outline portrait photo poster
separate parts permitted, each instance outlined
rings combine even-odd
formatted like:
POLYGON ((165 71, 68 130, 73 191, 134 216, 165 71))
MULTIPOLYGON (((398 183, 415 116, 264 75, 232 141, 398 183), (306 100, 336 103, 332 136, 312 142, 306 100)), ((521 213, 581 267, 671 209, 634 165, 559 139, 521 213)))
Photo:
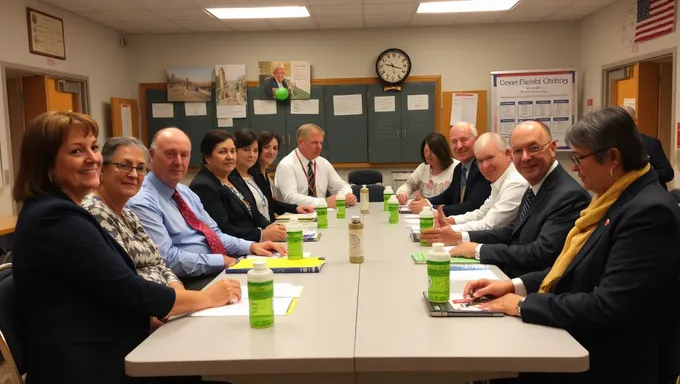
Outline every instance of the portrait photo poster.
POLYGON ((289 92, 289 99, 294 100, 303 100, 310 99, 311 93, 311 70, 310 63, 306 61, 258 61, 259 73, 259 81, 263 99, 273 99, 275 90, 282 86, 287 88, 289 92))

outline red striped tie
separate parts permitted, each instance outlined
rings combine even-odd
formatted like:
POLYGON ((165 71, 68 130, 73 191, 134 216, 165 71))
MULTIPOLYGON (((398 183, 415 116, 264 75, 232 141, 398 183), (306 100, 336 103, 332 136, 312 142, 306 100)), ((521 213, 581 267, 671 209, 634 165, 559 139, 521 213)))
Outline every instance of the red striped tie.
POLYGON ((173 200, 177 203, 180 212, 190 226, 195 230, 203 233, 206 238, 212 253, 217 254, 227 255, 227 252, 218 235, 208 226, 196 216, 178 192, 175 190, 172 196, 173 200))

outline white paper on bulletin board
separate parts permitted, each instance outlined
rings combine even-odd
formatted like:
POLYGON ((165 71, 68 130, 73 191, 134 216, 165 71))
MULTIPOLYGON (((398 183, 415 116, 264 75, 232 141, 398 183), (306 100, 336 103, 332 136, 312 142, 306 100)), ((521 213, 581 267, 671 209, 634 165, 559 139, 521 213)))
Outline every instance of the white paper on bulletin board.
POLYGON ((131 109, 130 105, 121 105, 121 111, 122 133, 123 137, 132 137, 132 118, 131 109))
POLYGON ((477 122, 476 119, 477 115, 478 97, 478 93, 454 93, 452 99, 452 110, 450 122, 450 125, 460 122, 466 122, 471 123, 476 126, 477 122))
POLYGON ((491 97, 492 131, 507 135, 512 127, 524 121, 533 120, 542 122, 550 128, 559 149, 568 149, 564 140, 566 128, 571 127, 576 121, 577 117, 578 95, 577 86, 578 72, 573 69, 557 69, 553 70, 531 70, 491 72, 491 97))

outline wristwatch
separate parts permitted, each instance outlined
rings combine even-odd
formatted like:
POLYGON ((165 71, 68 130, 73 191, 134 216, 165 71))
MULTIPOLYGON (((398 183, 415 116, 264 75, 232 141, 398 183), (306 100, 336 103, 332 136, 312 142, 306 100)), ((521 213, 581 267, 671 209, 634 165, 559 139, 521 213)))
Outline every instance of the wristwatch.
POLYGON ((525 297, 522 297, 518 302, 516 306, 517 314, 518 317, 521 317, 521 310, 523 303, 525 299, 525 297))

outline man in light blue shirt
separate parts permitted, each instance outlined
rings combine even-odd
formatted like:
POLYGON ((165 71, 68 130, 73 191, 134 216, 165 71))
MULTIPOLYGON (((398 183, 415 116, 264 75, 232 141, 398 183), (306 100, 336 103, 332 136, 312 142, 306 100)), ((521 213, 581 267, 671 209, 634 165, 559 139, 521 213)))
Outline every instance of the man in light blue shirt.
POLYGON ((145 230, 158 247, 161 255, 172 271, 180 277, 195 277, 218 273, 236 261, 232 256, 240 256, 250 254, 269 256, 274 252, 285 254, 284 245, 268 242, 256 243, 233 237, 222 233, 215 222, 204 209, 200 200, 188 187, 180 183, 187 172, 190 159, 191 143, 185 133, 176 128, 167 128, 158 132, 154 137, 150 150, 150 161, 152 172, 147 175, 138 194, 128 201, 127 207, 134 211, 139 218, 145 230), (173 195, 175 190, 196 218, 207 226, 205 230, 214 232, 221 242, 227 254, 215 253, 205 234, 190 224, 181 211, 173 195))

